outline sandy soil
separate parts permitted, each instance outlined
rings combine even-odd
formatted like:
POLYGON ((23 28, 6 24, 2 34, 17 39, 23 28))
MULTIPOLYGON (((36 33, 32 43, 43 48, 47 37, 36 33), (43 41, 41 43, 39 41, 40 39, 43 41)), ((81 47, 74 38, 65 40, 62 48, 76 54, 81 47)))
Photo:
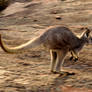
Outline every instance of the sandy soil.
MULTIPOLYGON (((50 59, 49 52, 44 50, 43 48, 39 47, 35 49, 26 51, 27 52, 16 54, 9 54, 5 53, 1 48, 0 51, 0 92, 92 92, 92 47, 90 44, 89 46, 85 46, 83 50, 80 52, 80 56, 79 61, 75 63, 70 61, 69 62, 69 58, 70 54, 68 54, 65 60, 64 67, 67 71, 76 71, 76 74, 71 76, 61 76, 53 74, 50 73, 50 59)), ((0 34, 2 34, 3 38, 7 45, 12 46, 16 46, 36 37, 44 31, 44 29, 50 26, 59 25, 66 26, 70 28, 75 34, 80 34, 83 32, 79 29, 83 26, 88 26, 91 30, 92 18, 92 1, 90 0, 28 0, 28 2, 25 0, 15 0, 18 2, 13 3, 4 11, 0 15, 0 34)))

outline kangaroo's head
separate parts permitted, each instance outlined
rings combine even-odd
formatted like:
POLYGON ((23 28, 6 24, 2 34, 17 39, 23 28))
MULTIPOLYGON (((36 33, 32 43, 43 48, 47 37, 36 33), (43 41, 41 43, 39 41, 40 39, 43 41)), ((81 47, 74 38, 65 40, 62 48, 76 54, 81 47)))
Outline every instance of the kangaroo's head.
POLYGON ((88 44, 92 44, 92 37, 90 33, 91 33, 91 30, 87 28, 82 28, 82 30, 85 30, 82 34, 80 38, 86 43, 88 44))

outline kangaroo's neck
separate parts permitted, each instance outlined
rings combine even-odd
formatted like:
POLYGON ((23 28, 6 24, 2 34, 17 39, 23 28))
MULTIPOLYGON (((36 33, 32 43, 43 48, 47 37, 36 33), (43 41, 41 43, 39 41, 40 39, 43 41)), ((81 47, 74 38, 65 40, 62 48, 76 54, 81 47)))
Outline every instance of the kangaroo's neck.
POLYGON ((76 45, 74 49, 75 49, 79 51, 83 48, 86 42, 86 41, 85 37, 80 37, 78 40, 78 44, 76 45))

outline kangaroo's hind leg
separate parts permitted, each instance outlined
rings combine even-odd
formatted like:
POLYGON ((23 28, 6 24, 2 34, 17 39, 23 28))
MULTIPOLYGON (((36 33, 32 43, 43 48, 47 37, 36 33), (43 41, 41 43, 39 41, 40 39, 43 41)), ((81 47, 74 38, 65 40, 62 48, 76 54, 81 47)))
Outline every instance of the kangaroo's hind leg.
POLYGON ((56 62, 57 54, 55 51, 51 50, 50 49, 51 61, 51 71, 53 74, 56 62))
POLYGON ((60 70, 62 65, 63 65, 64 61, 64 59, 68 51, 66 50, 58 50, 57 53, 56 66, 55 65, 56 71, 54 72, 58 73, 62 73, 61 72, 60 70))

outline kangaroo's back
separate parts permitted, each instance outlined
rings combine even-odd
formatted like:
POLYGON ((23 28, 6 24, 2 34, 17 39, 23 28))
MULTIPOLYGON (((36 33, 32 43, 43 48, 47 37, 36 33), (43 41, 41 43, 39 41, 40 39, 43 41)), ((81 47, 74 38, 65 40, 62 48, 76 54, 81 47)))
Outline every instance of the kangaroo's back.
POLYGON ((44 33, 42 34, 40 38, 42 39, 40 40, 44 40, 43 43, 44 46, 50 49, 62 49, 67 48, 71 49, 71 48, 75 47, 75 46, 77 43, 79 39, 77 38, 79 37, 77 37, 70 31, 71 30, 65 27, 59 26, 55 27, 49 29, 44 33))

